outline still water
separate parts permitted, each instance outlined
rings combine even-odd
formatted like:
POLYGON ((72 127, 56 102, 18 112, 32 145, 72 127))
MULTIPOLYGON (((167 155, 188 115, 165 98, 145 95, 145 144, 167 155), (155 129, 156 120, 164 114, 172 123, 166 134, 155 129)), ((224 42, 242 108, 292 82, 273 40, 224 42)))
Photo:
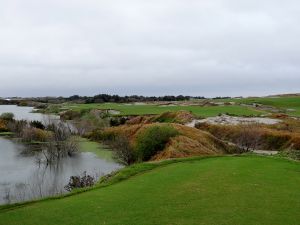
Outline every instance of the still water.
POLYGON ((17 120, 26 120, 30 121, 37 120, 43 122, 47 121, 49 118, 50 117, 52 119, 59 119, 59 117, 58 116, 50 115, 46 115, 38 113, 30 113, 34 111, 34 108, 32 107, 21 107, 14 105, 0 105, 0 115, 3 113, 7 112, 11 112, 14 113, 16 121, 17 120))
MULTIPOLYGON (((89 174, 98 177, 109 173, 121 167, 120 165, 111 161, 107 161, 96 156, 95 154, 87 152, 77 154, 76 156, 63 159, 51 165, 47 165, 44 163, 39 163, 36 155, 29 154, 25 154, 27 146, 13 141, 7 138, 0 137, 0 204, 13 203, 55 195, 65 192, 64 186, 68 183, 70 176, 76 175, 80 175, 85 171, 89 174)), ((5 106, 0 105, 0 114, 4 112, 11 112, 15 114, 16 119, 39 120, 41 121, 45 119, 42 114, 32 113, 31 112, 33 108, 29 107, 5 106)))

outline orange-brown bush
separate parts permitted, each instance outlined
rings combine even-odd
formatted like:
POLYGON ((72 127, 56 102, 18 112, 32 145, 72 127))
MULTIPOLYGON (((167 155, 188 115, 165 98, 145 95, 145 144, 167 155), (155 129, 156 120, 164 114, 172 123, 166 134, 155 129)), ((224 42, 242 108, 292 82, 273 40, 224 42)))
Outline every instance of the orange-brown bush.
POLYGON ((46 131, 41 129, 29 127, 23 129, 21 136, 22 140, 26 142, 34 142, 32 141, 39 142, 46 142, 51 136, 51 132, 46 131))
POLYGON ((300 150, 300 133, 296 132, 292 132, 287 130, 280 130, 266 126, 257 124, 247 125, 219 125, 205 124, 201 123, 196 125, 198 129, 207 131, 220 139, 232 142, 246 149, 253 149, 276 150, 291 149, 300 150))
POLYGON ((290 145, 292 149, 300 150, 300 136, 298 135, 294 135, 288 144, 289 147, 290 145))
POLYGON ((7 122, 1 119, 0 120, 0 132, 4 132, 8 131, 7 124, 7 122))

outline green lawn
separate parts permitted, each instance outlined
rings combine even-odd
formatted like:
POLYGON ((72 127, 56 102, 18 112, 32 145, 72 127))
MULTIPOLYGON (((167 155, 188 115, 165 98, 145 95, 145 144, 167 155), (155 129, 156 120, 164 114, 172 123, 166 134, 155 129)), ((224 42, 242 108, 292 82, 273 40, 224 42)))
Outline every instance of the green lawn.
POLYGON ((206 107, 194 106, 167 106, 149 105, 151 104, 143 105, 132 105, 124 104, 108 103, 106 104, 66 104, 62 107, 64 108, 77 110, 88 109, 112 109, 120 111, 122 115, 139 115, 156 114, 160 114, 164 112, 170 111, 174 111, 185 110, 190 111, 197 116, 205 117, 216 116, 221 113, 228 113, 237 115, 241 116, 258 115, 262 114, 264 112, 253 109, 249 107, 237 106, 210 106, 206 107))
POLYGON ((296 111, 292 112, 288 112, 289 115, 296 116, 300 116, 300 97, 269 97, 265 98, 254 98, 234 99, 223 99, 217 101, 229 102, 231 101, 239 103, 250 104, 257 103, 278 108, 285 109, 293 109, 296 111))
MULTIPOLYGON (((0 225, 22 225, 35 224, 44 225, 50 224, 59 225, 87 225, 100 224, 139 225, 221 225, 267 224, 278 225, 292 225, 299 224, 300 218, 300 164, 283 159, 254 156, 245 156, 241 157, 222 157, 186 160, 176 163, 168 161, 158 164, 143 164, 130 168, 125 168, 123 171, 151 169, 130 178, 114 184, 69 197, 55 200, 46 200, 41 202, 33 203, 18 208, 0 209, 0 225)), ((126 176, 124 171, 119 177, 126 176)))

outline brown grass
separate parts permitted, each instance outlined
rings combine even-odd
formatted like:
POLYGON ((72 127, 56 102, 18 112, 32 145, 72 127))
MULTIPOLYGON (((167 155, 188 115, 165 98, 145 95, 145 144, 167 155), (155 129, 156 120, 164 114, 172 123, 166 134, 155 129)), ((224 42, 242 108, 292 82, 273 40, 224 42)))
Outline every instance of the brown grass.
MULTIPOLYGON (((179 132, 179 135, 170 139, 166 146, 164 150, 155 155, 151 160, 158 160, 174 158, 179 158, 196 156, 207 155, 218 155, 235 152, 237 149, 230 146, 219 140, 210 134, 206 132, 193 128, 178 124, 169 124, 172 126, 179 132)), ((164 124, 158 123, 153 123, 149 124, 125 125, 122 126, 109 128, 105 130, 105 134, 110 134, 124 136, 128 137, 132 146, 135 146, 136 137, 142 132, 146 129, 152 126, 161 126, 164 124)))
POLYGON ((185 124, 192 121, 194 119, 194 115, 191 113, 187 111, 181 110, 182 111, 172 112, 166 112, 159 115, 153 116, 140 116, 134 117, 125 123, 129 125, 140 124, 148 124, 158 122, 164 123, 165 122, 170 123, 174 123, 185 124))
POLYGON ((8 131, 7 124, 8 123, 4 120, 0 119, 0 132, 3 132, 8 131))
POLYGON ((259 125, 260 124, 251 125, 251 130, 248 125, 241 125, 237 126, 231 125, 222 125, 202 124, 198 124, 197 127, 198 129, 210 132, 213 135, 222 140, 229 141, 238 144, 239 141, 245 129, 249 129, 247 131, 252 133, 248 136, 254 141, 258 143, 253 143, 257 149, 272 150, 284 150, 289 149, 300 150, 300 133, 289 129, 291 127, 285 124, 282 124, 273 126, 259 125))

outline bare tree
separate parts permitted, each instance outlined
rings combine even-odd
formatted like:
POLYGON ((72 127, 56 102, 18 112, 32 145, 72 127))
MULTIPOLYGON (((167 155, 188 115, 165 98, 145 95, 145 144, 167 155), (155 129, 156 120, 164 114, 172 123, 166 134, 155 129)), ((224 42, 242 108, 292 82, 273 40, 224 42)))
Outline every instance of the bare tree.
POLYGON ((257 129, 259 125, 255 124, 244 124, 240 126, 240 131, 237 136, 236 140, 236 144, 240 147, 244 149, 246 151, 253 149, 253 150, 258 148, 260 144, 262 136, 258 129, 257 129))
POLYGON ((110 146, 112 147, 114 154, 114 158, 120 163, 124 165, 129 165, 134 163, 135 161, 135 157, 134 152, 130 144, 128 137, 124 136, 117 136, 114 140, 110 142, 110 146))
POLYGON ((48 125, 47 128, 49 130, 53 133, 52 134, 45 146, 45 147, 42 152, 45 157, 47 162, 52 162, 59 159, 67 156, 71 156, 79 151, 78 141, 76 137, 72 136, 72 131, 69 125, 60 121, 56 121, 48 125))
POLYGON ((77 134, 81 136, 85 135, 87 133, 91 132, 96 129, 103 129, 109 126, 109 121, 106 117, 104 118, 100 117, 102 116, 92 114, 90 113, 86 118, 82 118, 77 120, 72 121, 72 123, 75 129, 77 134))

